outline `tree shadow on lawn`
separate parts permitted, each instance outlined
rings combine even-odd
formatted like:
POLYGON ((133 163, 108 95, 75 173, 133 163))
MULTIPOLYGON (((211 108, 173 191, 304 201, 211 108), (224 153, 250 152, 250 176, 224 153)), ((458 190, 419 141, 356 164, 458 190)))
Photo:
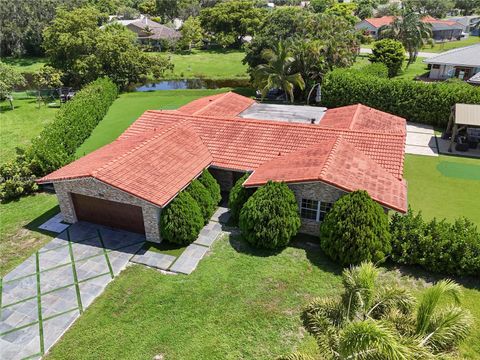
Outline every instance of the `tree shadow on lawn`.
POLYGON ((338 275, 342 274, 343 267, 330 260, 323 252, 320 248, 317 237, 315 237, 303 234, 298 234, 293 238, 291 242, 287 247, 273 250, 257 248, 251 245, 245 240, 243 238, 241 234, 238 231, 231 234, 229 238, 230 244, 235 251, 245 254, 257 257, 267 257, 276 256, 282 253, 286 248, 294 248, 304 250, 307 258, 311 264, 325 271, 338 275))
POLYGON ((443 279, 450 279, 463 286, 466 288, 477 290, 480 290, 480 279, 476 278, 472 276, 454 276, 437 273, 430 272, 416 265, 404 265, 396 264, 389 260, 387 263, 380 265, 390 271, 398 271, 400 275, 412 278, 416 280, 421 280, 427 283, 433 284, 443 279))

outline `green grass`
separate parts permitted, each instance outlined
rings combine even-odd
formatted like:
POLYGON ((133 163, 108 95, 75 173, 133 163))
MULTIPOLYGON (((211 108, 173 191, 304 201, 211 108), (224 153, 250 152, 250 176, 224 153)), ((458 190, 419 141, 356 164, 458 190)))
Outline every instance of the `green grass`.
POLYGON ((169 255, 176 257, 179 257, 183 252, 186 248, 186 246, 184 246, 166 241, 167 240, 163 240, 160 244, 157 243, 147 242, 144 247, 145 250, 169 255))
POLYGON ((479 204, 480 184, 480 160, 441 155, 437 157, 420 156, 407 154, 405 160, 404 175, 408 183, 408 200, 414 210, 421 210, 426 218, 445 218, 452 220, 461 216, 467 216, 480 227, 480 208, 479 204))
MULTIPOLYGON (((317 246, 299 243, 275 254, 253 249, 237 238, 225 236, 214 244, 211 254, 201 261, 195 272, 188 276, 169 276, 141 266, 133 266, 124 271, 86 311, 51 351, 46 359, 151 359, 158 354, 163 354, 166 359, 272 359, 279 355, 296 350, 318 355, 314 339, 303 330, 300 317, 302 309, 316 296, 337 295, 341 289, 340 268, 325 258, 317 246)), ((394 278, 418 294, 427 284, 420 273, 415 273, 413 277, 399 276, 399 271, 387 271, 385 276, 394 278)), ((476 340, 480 334, 478 322, 473 333, 461 349, 472 358, 480 356, 480 347, 476 340)), ((478 315, 477 303, 480 299, 477 281, 465 294, 465 305, 478 315)))
POLYGON ((218 79, 244 79, 248 78, 246 65, 242 64, 242 60, 246 54, 242 51, 201 51, 195 50, 190 54, 168 54, 171 58, 171 60, 175 67, 173 73, 166 73, 165 78, 195 78, 218 79))
MULTIPOLYGON (((429 71, 427 67, 423 62, 424 58, 417 58, 415 62, 408 67, 406 67, 406 61, 399 75, 393 78, 395 79, 413 79, 417 76, 421 75, 429 71)), ((359 69, 369 64, 368 55, 359 55, 356 60, 352 67, 356 69, 359 69)))
POLYGON ((53 120, 57 109, 48 107, 42 104, 39 109, 35 98, 26 98, 22 97, 14 100, 15 109, 11 111, 9 103, 4 101, 0 103, 0 158, 2 163, 13 158, 16 152, 16 147, 25 147, 29 145, 32 138, 39 134, 46 124, 53 120))
POLYGON ((54 195, 40 193, 35 195, 24 197, 18 200, 0 205, 0 276, 3 276, 23 261, 53 237, 51 233, 35 229, 59 211, 56 198, 54 195))
POLYGON ((32 73, 36 71, 42 67, 47 63, 47 59, 40 57, 22 57, 18 58, 12 57, 2 57, 0 60, 5 63, 15 67, 19 71, 23 73, 32 73))
POLYGON ((476 36, 469 36, 469 38, 458 41, 453 41, 441 43, 436 43, 432 46, 433 45, 427 45, 419 51, 426 52, 433 52, 438 53, 458 48, 462 47, 476 44, 480 43, 480 37, 476 36))
POLYGON ((119 96, 112 105, 104 119, 100 122, 94 130, 91 135, 77 151, 76 154, 80 157, 95 150, 100 147, 113 141, 132 123, 146 110, 171 109, 175 109, 185 104, 198 98, 219 93, 228 91, 230 89, 220 89, 216 90, 178 90, 124 93, 119 96))

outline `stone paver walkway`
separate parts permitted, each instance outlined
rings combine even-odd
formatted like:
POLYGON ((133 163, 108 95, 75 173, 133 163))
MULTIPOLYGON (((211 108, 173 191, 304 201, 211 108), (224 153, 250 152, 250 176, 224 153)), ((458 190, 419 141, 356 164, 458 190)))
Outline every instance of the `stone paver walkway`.
POLYGON ((212 217, 210 221, 201 231, 196 241, 188 246, 177 259, 173 256, 152 251, 141 250, 129 261, 139 264, 141 264, 163 270, 167 270, 174 273, 189 274, 193 272, 200 261, 208 251, 210 247, 222 232, 222 225, 228 222, 230 215, 228 208, 223 207, 219 207, 212 217))
POLYGON ((419 124, 413 123, 407 123, 407 132, 406 141, 405 152, 410 154, 432 156, 438 156, 438 152, 437 143, 434 131, 432 127, 428 125, 419 124))
POLYGON ((88 223, 80 222, 71 226, 0 280, 0 359, 38 359, 49 349, 105 288, 110 281, 126 266, 129 260, 144 244, 144 236, 88 223))

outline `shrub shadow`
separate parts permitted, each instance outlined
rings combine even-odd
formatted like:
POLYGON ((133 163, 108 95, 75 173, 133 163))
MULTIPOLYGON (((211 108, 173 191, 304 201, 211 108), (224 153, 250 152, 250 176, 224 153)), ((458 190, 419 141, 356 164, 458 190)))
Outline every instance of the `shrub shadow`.
POLYGON ((54 232, 52 232, 45 230, 39 229, 38 227, 54 216, 60 212, 60 209, 58 205, 56 205, 39 216, 24 226, 22 227, 24 228, 31 231, 40 233, 46 235, 53 236, 57 236, 58 234, 54 232))

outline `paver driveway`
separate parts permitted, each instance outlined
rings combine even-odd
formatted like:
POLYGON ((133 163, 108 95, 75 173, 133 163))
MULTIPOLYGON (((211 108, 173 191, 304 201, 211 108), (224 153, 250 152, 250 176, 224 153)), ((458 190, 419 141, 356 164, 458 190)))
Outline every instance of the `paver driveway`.
POLYGON ((145 238, 141 235, 82 222, 71 226, 8 274, 0 282, 0 359, 33 359, 40 358, 58 339, 75 320, 103 291, 106 286, 126 265, 131 257, 143 246, 145 238))

